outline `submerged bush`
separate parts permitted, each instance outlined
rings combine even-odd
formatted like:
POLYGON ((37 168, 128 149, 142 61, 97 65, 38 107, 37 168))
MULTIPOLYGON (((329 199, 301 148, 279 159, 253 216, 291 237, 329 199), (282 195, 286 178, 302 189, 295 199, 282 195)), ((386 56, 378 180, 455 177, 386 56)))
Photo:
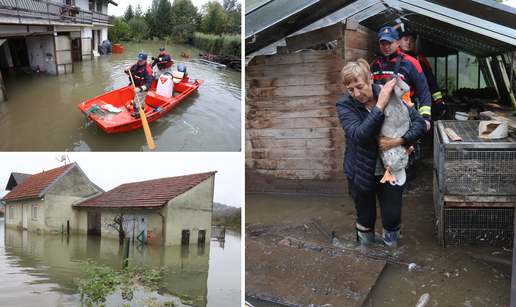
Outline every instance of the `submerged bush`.
POLYGON ((167 267, 151 268, 145 268, 139 267, 129 264, 129 266, 121 271, 117 271, 104 265, 98 266, 94 261, 87 259, 83 264, 84 278, 80 279, 76 277, 75 282, 79 295, 80 293, 85 306, 103 306, 107 296, 121 290, 123 299, 131 300, 135 289, 142 288, 147 291, 156 291, 158 288, 157 281, 163 277, 167 267))

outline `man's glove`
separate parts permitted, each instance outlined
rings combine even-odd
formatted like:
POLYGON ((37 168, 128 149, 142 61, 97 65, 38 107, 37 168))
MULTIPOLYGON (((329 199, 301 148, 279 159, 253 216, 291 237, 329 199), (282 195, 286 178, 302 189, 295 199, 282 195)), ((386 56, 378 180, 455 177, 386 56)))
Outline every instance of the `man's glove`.
POLYGON ((125 74, 129 75, 129 71, 124 69, 125 74))
POLYGON ((155 57, 151 57, 151 58, 154 62, 155 58, 155 57))

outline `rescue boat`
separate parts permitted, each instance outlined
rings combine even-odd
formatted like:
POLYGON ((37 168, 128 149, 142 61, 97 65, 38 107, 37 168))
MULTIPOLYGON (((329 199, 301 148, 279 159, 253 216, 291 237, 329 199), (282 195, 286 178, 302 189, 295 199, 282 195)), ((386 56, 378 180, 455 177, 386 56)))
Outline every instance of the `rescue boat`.
MULTIPOLYGON (((116 133, 129 131, 142 128, 142 120, 133 116, 134 112, 132 105, 134 97, 133 87, 130 85, 93 98, 78 105, 79 108, 88 121, 99 127, 108 133, 116 133)), ((145 98, 145 114, 148 124, 160 117, 178 104, 196 90, 204 81, 185 76, 183 72, 174 71, 172 74, 163 74, 157 80, 153 78, 152 85, 145 98)))

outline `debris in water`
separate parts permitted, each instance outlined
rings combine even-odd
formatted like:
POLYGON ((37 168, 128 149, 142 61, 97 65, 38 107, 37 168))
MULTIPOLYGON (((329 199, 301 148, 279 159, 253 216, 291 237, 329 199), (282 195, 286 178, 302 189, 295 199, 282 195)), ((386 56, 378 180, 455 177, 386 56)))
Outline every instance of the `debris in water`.
POLYGON ((416 268, 417 265, 415 263, 411 263, 410 265, 409 263, 408 269, 411 270, 415 268, 416 268))
POLYGON ((419 301, 418 302, 415 307, 423 307, 428 303, 429 299, 429 295, 430 294, 426 293, 421 296, 419 301))

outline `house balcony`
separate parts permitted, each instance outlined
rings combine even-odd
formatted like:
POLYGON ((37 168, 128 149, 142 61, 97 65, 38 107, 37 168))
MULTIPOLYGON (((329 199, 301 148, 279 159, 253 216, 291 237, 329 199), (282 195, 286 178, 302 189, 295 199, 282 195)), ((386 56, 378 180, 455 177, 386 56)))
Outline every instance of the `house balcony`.
POLYGON ((19 25, 24 24, 55 25, 69 25, 73 24, 84 25, 92 25, 94 24, 109 25, 114 25, 114 16, 110 16, 96 11, 85 10, 76 6, 62 5, 58 3, 38 0, 0 0, 0 17, 2 23, 15 24, 19 25))

